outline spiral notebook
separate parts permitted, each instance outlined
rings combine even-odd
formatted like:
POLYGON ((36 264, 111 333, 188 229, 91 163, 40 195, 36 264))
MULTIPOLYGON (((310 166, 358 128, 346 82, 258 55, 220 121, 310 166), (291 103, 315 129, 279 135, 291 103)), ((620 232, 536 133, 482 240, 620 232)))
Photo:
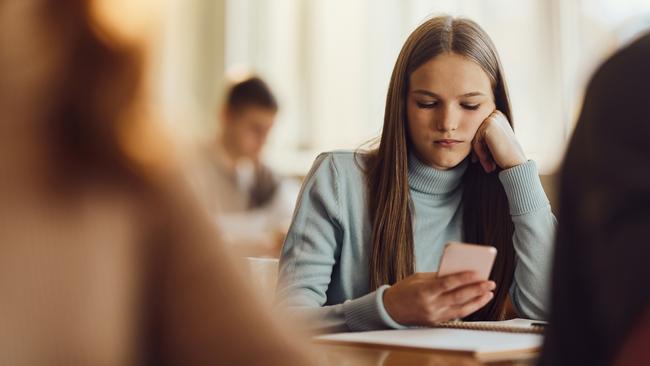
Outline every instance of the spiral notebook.
POLYGON ((454 321, 439 323, 434 328, 443 328, 464 329, 484 331, 492 331, 514 333, 520 333, 543 334, 547 323, 543 321, 539 321, 527 319, 518 318, 504 321, 474 321, 470 322, 462 321, 454 321))
POLYGON ((442 323, 439 327, 429 328, 416 328, 401 330, 387 330, 330 334, 315 337, 315 342, 325 344, 355 345, 386 348, 432 350, 454 352, 466 354, 483 361, 492 361, 533 357, 538 353, 543 341, 543 337, 540 333, 543 326, 532 325, 541 322, 525 319, 513 319, 508 321, 490 322, 452 322, 442 323))

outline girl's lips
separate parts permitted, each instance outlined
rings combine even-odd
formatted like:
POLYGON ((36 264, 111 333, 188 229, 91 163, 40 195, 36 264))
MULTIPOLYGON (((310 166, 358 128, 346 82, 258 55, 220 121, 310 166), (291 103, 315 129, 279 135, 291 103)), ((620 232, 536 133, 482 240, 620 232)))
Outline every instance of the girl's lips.
POLYGON ((434 141, 435 144, 442 147, 452 147, 460 143, 462 141, 457 140, 447 139, 440 139, 442 140, 438 140, 434 141))

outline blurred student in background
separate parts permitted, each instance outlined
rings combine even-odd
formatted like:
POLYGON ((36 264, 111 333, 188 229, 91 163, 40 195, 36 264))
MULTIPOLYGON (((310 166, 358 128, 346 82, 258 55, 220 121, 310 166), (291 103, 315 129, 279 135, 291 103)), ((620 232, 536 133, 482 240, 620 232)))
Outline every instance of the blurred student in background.
POLYGON ((265 254, 277 256, 292 213, 299 188, 297 183, 293 183, 289 180, 281 180, 262 160, 262 152, 277 115, 278 105, 275 97, 267 84, 258 77, 248 77, 231 85, 227 91, 225 101, 220 113, 220 122, 221 132, 217 139, 207 150, 206 159, 207 165, 203 167, 205 176, 201 183, 202 197, 210 213, 215 215, 225 239, 241 252, 252 254, 265 254))
POLYGON ((301 365, 308 362, 288 338, 256 304, 217 241, 215 232, 175 177, 176 169, 170 167, 172 157, 158 155, 165 150, 142 139, 136 132, 153 128, 137 117, 139 66, 136 54, 114 42, 110 35, 99 30, 89 14, 89 2, 81 0, 0 1, 0 208, 0 364, 5 365, 270 365, 301 365))
POLYGON ((650 337, 650 194, 650 115, 647 110, 650 103, 650 33, 607 60, 594 75, 587 90, 582 111, 568 150, 561 177, 560 218, 554 264, 549 328, 540 365, 649 365, 648 341, 650 337))
POLYGON ((222 132, 213 148, 212 161, 219 188, 213 203, 223 213, 233 213, 262 208, 271 204, 278 190, 278 181, 269 168, 261 160, 261 154, 269 133, 274 125, 278 109, 277 101, 266 83, 257 77, 252 77, 231 85, 220 116, 222 132))

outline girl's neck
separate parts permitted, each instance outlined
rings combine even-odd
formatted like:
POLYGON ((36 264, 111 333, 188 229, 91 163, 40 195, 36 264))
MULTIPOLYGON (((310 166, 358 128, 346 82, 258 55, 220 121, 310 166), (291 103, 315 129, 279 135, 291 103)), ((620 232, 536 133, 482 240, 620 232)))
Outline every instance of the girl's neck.
POLYGON ((409 153, 409 184, 410 188, 423 193, 435 195, 444 195, 453 192, 461 184, 462 178, 468 165, 467 159, 464 160, 457 166, 447 170, 439 170, 431 167, 419 160, 414 154, 409 153))

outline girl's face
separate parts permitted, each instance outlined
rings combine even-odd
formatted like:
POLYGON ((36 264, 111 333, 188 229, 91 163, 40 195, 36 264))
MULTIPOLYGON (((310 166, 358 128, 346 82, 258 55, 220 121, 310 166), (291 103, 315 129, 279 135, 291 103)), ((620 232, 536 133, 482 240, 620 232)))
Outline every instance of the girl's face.
POLYGON ((408 93, 406 98, 408 135, 413 145, 415 154, 424 163, 439 170, 446 170, 455 167, 471 153, 472 141, 480 125, 496 109, 490 79, 479 65, 469 59, 454 53, 444 53, 433 58, 414 71, 410 76, 408 93))

